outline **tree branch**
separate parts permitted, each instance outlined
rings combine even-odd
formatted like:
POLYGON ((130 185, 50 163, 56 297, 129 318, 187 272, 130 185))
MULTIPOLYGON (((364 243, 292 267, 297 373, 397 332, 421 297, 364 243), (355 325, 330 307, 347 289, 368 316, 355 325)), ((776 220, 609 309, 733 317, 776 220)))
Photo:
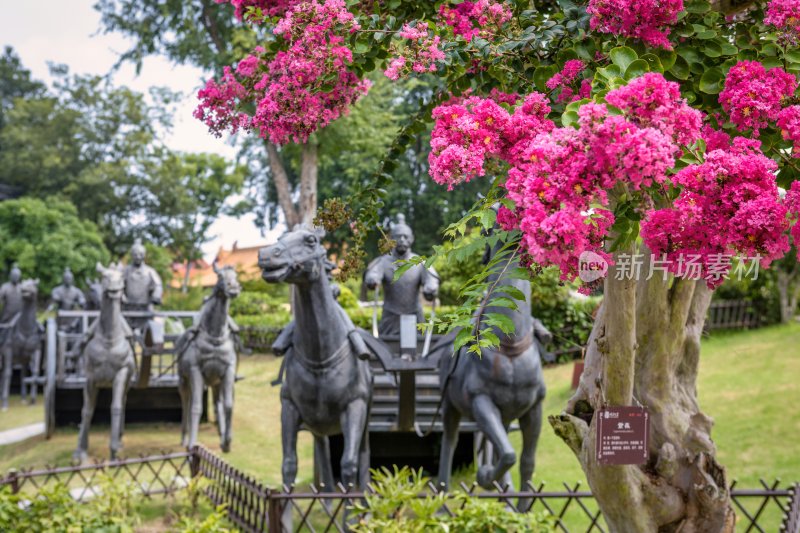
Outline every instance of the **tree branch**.
POLYGON ((291 197, 291 186, 285 169, 282 163, 277 147, 272 143, 265 141, 266 148, 268 153, 268 160, 278 197, 278 201, 284 214, 288 228, 290 229, 301 222, 300 218, 291 197))

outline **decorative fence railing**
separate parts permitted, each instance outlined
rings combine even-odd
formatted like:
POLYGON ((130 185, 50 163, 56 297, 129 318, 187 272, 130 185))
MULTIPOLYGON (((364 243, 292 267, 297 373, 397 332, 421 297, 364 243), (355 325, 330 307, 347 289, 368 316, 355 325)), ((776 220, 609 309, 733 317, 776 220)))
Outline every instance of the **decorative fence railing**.
POLYGON ((753 308, 752 303, 745 300, 716 300, 711 302, 706 320, 705 327, 705 331, 711 331, 723 329, 745 329, 754 328, 759 326, 759 317, 757 313, 753 308))
MULTIPOLYGON (((149 496, 174 493, 184 488, 193 476, 202 476, 210 480, 206 493, 215 505, 225 505, 229 520, 243 531, 273 533, 296 531, 345 531, 345 512, 365 497, 364 492, 347 492, 341 485, 333 492, 323 492, 312 486, 305 492, 286 487, 282 491, 273 490, 232 466, 205 448, 196 447, 191 451, 105 462, 88 465, 12 471, 0 480, 0 487, 9 485, 13 492, 27 494, 32 497, 49 484, 61 483, 68 487, 74 498, 81 499, 94 495, 97 487, 107 478, 133 484, 141 494, 149 496)), ((573 532, 602 533, 608 530, 592 493, 580 489, 580 484, 570 486, 564 483, 564 490, 545 490, 544 485, 532 486, 527 490, 514 492, 499 486, 497 492, 478 492, 475 486, 460 485, 470 497, 500 501, 519 512, 543 512, 553 517, 556 530, 565 533, 573 532), (521 510, 516 507, 519 499, 528 501, 521 510)), ((730 487, 733 504, 738 516, 737 531, 800 533, 800 484, 781 487, 779 480, 769 484, 762 480, 760 489, 737 489, 735 483, 730 487)), ((456 509, 445 503, 440 512, 452 514, 456 509)), ((430 483, 428 494, 437 494, 437 488, 430 483)), ((362 518, 351 513, 347 520, 362 518)))

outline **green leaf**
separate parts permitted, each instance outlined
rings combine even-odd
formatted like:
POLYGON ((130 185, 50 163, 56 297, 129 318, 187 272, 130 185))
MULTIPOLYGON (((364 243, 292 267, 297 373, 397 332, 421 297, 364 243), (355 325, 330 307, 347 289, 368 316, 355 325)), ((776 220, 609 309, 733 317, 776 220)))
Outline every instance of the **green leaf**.
POLYGON ((719 94, 722 89, 722 84, 725 78, 725 77, 721 70, 716 66, 705 71, 701 77, 699 84, 700 91, 707 94, 719 94))
POLYGON ((794 63, 800 63, 800 49, 794 48, 786 51, 784 58, 788 61, 794 63))
POLYGON ((689 65, 686 60, 682 56, 677 56, 674 65, 667 71, 670 73, 676 78, 680 80, 688 80, 690 72, 689 65))
POLYGON ((664 73, 664 68, 659 57, 654 54, 646 54, 641 57, 642 60, 646 61, 651 72, 657 72, 664 73))
POLYGON ((631 63, 638 59, 638 56, 634 50, 628 47, 622 46, 613 49, 609 52, 609 56, 613 64, 617 65, 620 69, 621 73, 625 71, 631 63))
POLYGON ((565 127, 571 126, 577 124, 579 119, 577 112, 573 111, 565 111, 561 117, 562 126, 565 127))
POLYGON ((704 50, 706 55, 713 58, 720 57, 722 54, 722 48, 720 44, 715 41, 710 41, 705 44, 704 50))
POLYGON ((674 51, 670 50, 659 50, 655 53, 659 58, 664 69, 665 72, 672 68, 676 61, 677 55, 674 51))
POLYGON ((688 13, 701 14, 705 13, 709 11, 711 7, 710 3, 706 0, 691 0, 685 4, 685 8, 688 13))
POLYGON ((629 64, 625 72, 625 79, 629 80, 643 75, 649 71, 649 65, 644 59, 638 59, 629 64))

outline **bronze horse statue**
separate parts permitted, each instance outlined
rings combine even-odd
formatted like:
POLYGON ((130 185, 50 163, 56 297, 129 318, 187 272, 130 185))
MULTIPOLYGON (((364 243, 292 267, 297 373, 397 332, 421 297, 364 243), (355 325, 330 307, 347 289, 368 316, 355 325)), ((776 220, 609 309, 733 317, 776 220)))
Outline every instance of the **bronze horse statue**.
POLYGON ((367 426, 372 393, 372 376, 368 361, 369 351, 347 315, 334 298, 326 272, 329 263, 320 240, 325 233, 321 230, 298 227, 284 235, 274 244, 259 250, 259 263, 263 279, 269 283, 289 282, 294 286, 293 311, 295 326, 292 336, 292 346, 287 353, 284 383, 281 390, 281 415, 283 460, 282 469, 283 483, 288 486, 294 483, 297 472, 297 435, 302 425, 313 433, 321 480, 330 491, 333 483, 328 436, 343 433, 344 447, 341 462, 341 480, 346 487, 365 486, 369 475, 369 451, 367 426))
POLYGON ((122 315, 121 304, 124 287, 122 271, 112 263, 107 269, 98 263, 96 268, 102 277, 102 295, 100 313, 98 318, 89 329, 82 343, 82 350, 86 379, 83 396, 82 420, 79 433, 78 446, 74 454, 75 458, 83 461, 88 458, 88 438, 91 422, 96 405, 97 395, 100 388, 112 388, 110 454, 112 459, 116 458, 121 446, 121 438, 124 425, 124 417, 127 394, 136 370, 133 342, 133 332, 122 315))
POLYGON ((14 364, 21 364, 22 368, 20 381, 22 399, 26 399, 26 390, 25 375, 27 369, 34 378, 31 387, 30 402, 35 403, 37 395, 38 379, 41 362, 41 348, 44 331, 41 324, 37 320, 36 311, 38 288, 38 280, 27 279, 21 282, 20 287, 22 298, 22 309, 8 324, 4 342, 0 350, 2 357, 3 370, 2 379, 2 411, 8 410, 8 406, 10 387, 14 364))
POLYGON ((196 323, 181 336, 176 343, 176 351, 178 359, 179 388, 182 404, 182 445, 190 447, 196 443, 199 421, 203 409, 202 402, 204 384, 212 389, 222 452, 229 452, 232 438, 232 418, 237 361, 236 344, 236 328, 228 314, 231 299, 236 298, 242 290, 233 267, 218 269, 215 263, 213 267, 218 279, 211 295, 205 300, 196 323))
POLYGON ((493 272, 488 278, 491 290, 485 301, 489 304, 494 297, 511 297, 503 291, 503 287, 512 286, 526 295, 524 300, 515 299, 517 308, 486 306, 479 310, 474 320, 481 321, 485 313, 497 313, 503 315, 514 323, 513 334, 505 334, 494 326, 493 331, 501 341, 498 348, 482 348, 480 358, 462 348, 460 353, 452 357, 441 357, 439 366, 442 391, 442 408, 443 432, 439 468, 439 482, 448 488, 460 420, 463 415, 473 420, 492 445, 494 452, 494 463, 480 466, 477 472, 477 483, 484 488, 491 489, 496 481, 510 485, 510 469, 516 461, 516 454, 508 436, 508 428, 513 420, 518 420, 522 435, 522 450, 520 456, 520 486, 524 489, 531 479, 534 469, 536 448, 541 429, 543 400, 546 392, 538 349, 534 337, 534 320, 531 315, 530 294, 530 282, 509 274, 519 265, 516 247, 502 249, 502 243, 498 243, 492 250, 487 249, 485 261, 499 252, 503 254, 493 267, 493 272))

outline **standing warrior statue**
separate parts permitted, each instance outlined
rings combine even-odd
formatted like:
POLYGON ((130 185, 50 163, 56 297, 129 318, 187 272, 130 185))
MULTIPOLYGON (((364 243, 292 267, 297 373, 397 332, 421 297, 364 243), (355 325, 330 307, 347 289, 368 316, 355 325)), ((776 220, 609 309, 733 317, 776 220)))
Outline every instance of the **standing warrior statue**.
POLYGON ((21 287, 20 283, 21 279, 21 271, 15 262, 10 272, 9 281, 0 286, 0 303, 2 303, 3 309, 2 314, 0 314, 0 345, 5 344, 7 333, 11 326, 11 321, 21 312, 23 305, 23 301, 21 287))
POLYGON ((384 296, 383 312, 379 327, 379 336, 400 335, 400 315, 417 315, 417 322, 424 322, 424 316, 419 296, 420 287, 427 301, 433 301, 438 292, 439 277, 433 268, 428 269, 423 265, 416 265, 404 273, 398 280, 394 282, 394 273, 399 267, 397 261, 409 259, 416 256, 411 250, 414 238, 411 228, 406 224, 404 215, 400 214, 397 218, 397 222, 391 225, 391 238, 397 243, 391 252, 376 259, 368 267, 364 277, 366 287, 372 290, 382 283, 384 296))
MULTIPOLYGON (((131 263, 125 267, 123 275, 125 286, 125 291, 123 301, 123 311, 152 311, 154 305, 160 305, 163 291, 161 278, 155 270, 144 263, 146 251, 140 239, 137 238, 130 250, 131 263)), ((143 327, 147 322, 146 318, 128 319, 130 326, 136 329, 143 327)))
MULTIPOLYGON (((86 299, 82 291, 74 285, 74 277, 69 267, 64 270, 62 284, 54 288, 51 294, 51 302, 47 310, 72 310, 76 308, 83 309, 86 307, 86 299)), ((80 320, 76 319, 70 320, 59 319, 58 328, 63 331, 76 332, 80 326, 80 320)))

